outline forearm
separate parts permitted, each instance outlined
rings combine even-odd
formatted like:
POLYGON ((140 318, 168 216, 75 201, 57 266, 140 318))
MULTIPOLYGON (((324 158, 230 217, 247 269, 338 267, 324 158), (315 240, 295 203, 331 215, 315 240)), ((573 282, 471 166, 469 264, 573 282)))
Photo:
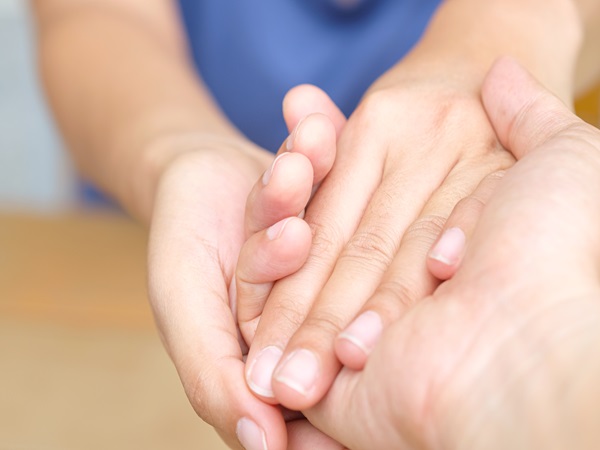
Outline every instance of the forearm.
POLYGON ((500 56, 508 55, 517 59, 541 81, 566 101, 570 101, 577 92, 584 88, 583 84, 594 78, 600 64, 600 60, 587 57, 585 66, 578 61, 584 53, 588 55, 594 47, 598 50, 592 35, 600 17, 599 8, 596 1, 549 0, 491 0, 483 2, 476 0, 446 0, 437 11, 420 43, 407 58, 407 62, 430 65, 437 63, 445 67, 455 67, 459 76, 473 76, 475 80, 483 79, 492 62, 500 56))
POLYGON ((169 0, 156 0, 148 2, 102 0, 85 2, 74 0, 39 0, 33 3, 38 26, 40 67, 49 100, 62 133, 80 169, 103 189, 116 198, 134 215, 147 220, 151 214, 155 184, 162 168, 186 146, 167 142, 169 136, 192 134, 206 135, 207 139, 241 139, 233 127, 229 125, 197 78, 187 57, 187 50, 179 31, 176 14, 169 0))

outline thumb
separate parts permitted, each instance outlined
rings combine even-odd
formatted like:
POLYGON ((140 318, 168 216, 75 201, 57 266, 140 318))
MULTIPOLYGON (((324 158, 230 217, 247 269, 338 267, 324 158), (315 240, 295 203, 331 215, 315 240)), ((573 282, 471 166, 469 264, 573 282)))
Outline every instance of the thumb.
POLYGON ((511 58, 503 57, 495 62, 485 79, 482 88, 482 100, 486 111, 499 139, 503 146, 511 151, 517 159, 521 159, 527 153, 543 144, 558 134, 580 121, 559 99, 543 87, 524 68, 511 58))
POLYGON ((283 110, 284 118, 290 132, 295 128, 301 119, 311 114, 320 113, 328 117, 332 122, 336 130, 336 135, 339 135, 346 122, 346 118, 342 112, 328 95, 318 87, 312 85, 304 84, 292 88, 286 95, 283 102, 283 110))

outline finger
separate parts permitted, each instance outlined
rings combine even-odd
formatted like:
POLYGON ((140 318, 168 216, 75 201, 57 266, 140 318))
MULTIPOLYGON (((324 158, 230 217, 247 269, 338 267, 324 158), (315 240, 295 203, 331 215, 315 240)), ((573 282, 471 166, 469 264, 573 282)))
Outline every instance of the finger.
POLYGON ((387 151, 387 145, 373 141, 365 142, 361 135, 348 133, 343 136, 346 152, 339 155, 335 166, 313 201, 306 219, 314 228, 313 246, 306 264, 296 275, 277 284, 265 308, 257 334, 249 353, 250 364, 246 376, 253 391, 264 398, 266 393, 274 392, 281 403, 292 409, 302 409, 314 404, 326 390, 340 367, 334 355, 334 338, 349 322, 375 290, 398 248, 403 233, 422 208, 437 186, 435 180, 443 179, 455 162, 447 160, 435 160, 428 166, 428 177, 413 177, 420 162, 411 160, 403 166, 388 170, 394 174, 381 181, 383 174, 382 160, 376 152, 387 151), (264 385, 260 392, 253 388, 257 382, 269 379, 262 371, 273 370, 287 343, 286 353, 270 385, 264 385), (261 368, 261 372, 253 373, 254 364, 261 368), (253 363, 264 358, 268 364, 253 363), (328 267, 335 267, 330 276, 328 267), (303 328, 294 335, 301 323, 303 328), (352 182, 358 178, 362 183, 352 182))
POLYGON ((304 84, 292 88, 286 95, 283 102, 283 114, 291 136, 285 143, 285 149, 296 152, 301 152, 309 158, 313 166, 316 185, 321 182, 331 169, 335 156, 335 143, 347 121, 344 115, 325 92, 313 85, 304 84), (303 127, 304 119, 311 115, 321 115, 327 117, 334 131, 333 146, 329 141, 325 142, 316 134, 304 132, 299 132, 303 127), (304 145, 302 139, 308 140, 307 144, 315 141, 318 145, 304 145))
POLYGON ((327 280, 339 253, 358 225, 368 201, 381 179, 381 161, 369 152, 349 152, 339 155, 335 166, 315 196, 307 213, 306 219, 313 231, 313 241, 307 261, 297 273, 276 283, 263 312, 255 338, 249 352, 246 377, 249 386, 263 400, 274 399, 271 381, 273 370, 289 338, 300 324, 327 280), (354 177, 362 180, 362 184, 353 182, 354 177), (353 177, 347 177, 350 172, 353 177))
MULTIPOLYGON (((286 447, 286 430, 281 412, 257 399, 246 386, 241 350, 237 338, 236 324, 229 308, 226 277, 221 266, 221 255, 209 242, 216 242, 220 251, 230 245, 233 251, 236 245, 220 237, 221 233, 230 236, 242 236, 241 220, 234 230, 228 222, 219 229, 208 227, 199 231, 195 217, 189 219, 178 213, 179 208, 192 210, 198 199, 192 197, 176 202, 159 191, 155 205, 155 212, 149 244, 149 294, 161 337, 177 369, 190 402, 199 416, 226 435, 230 444, 239 447, 236 430, 241 439, 267 441, 269 448, 281 449, 286 447)), ((195 182, 212 184, 215 180, 195 180, 195 182)), ((246 442, 246 448, 263 448, 250 447, 251 443, 246 442)), ((165 180, 163 184, 175 181, 165 180)))
POLYGON ((284 219, 267 229, 255 234, 243 245, 238 261, 236 272, 236 297, 238 325, 246 343, 251 344, 265 302, 270 292, 274 282, 297 271, 304 263, 309 253, 311 242, 311 232, 307 223, 296 217, 284 219))
POLYGON ((327 94, 319 88, 313 85, 303 84, 290 89, 284 98, 283 103, 283 110, 284 118, 290 132, 295 128, 302 118, 314 113, 321 113, 331 120, 338 136, 346 123, 346 119, 344 115, 327 94))
POLYGON ((458 202, 447 221, 439 238, 434 245, 428 255, 427 266, 432 275, 441 280, 450 279, 456 272, 460 265, 466 249, 466 243, 473 232, 484 208, 506 171, 498 171, 490 174, 483 179, 472 194, 458 202))
POLYGON ((551 138, 569 127, 579 123, 575 115, 556 97, 546 90, 523 68, 511 58, 505 57, 498 60, 490 70, 482 86, 482 100, 489 117, 501 143, 514 154, 517 159, 521 159, 528 152, 538 147, 551 138))
MULTIPOLYGON (((344 367, 323 400, 305 413, 308 420, 332 438, 352 449, 397 449, 428 448, 425 444, 424 434, 428 435, 427 429, 423 428, 423 408, 418 400, 428 394, 427 387, 423 381, 422 365, 412 363, 416 359, 406 351, 407 342, 411 342, 419 331, 414 321, 400 321, 392 324, 383 341, 376 349, 363 371, 358 372, 344 367)), ((424 354, 423 360, 429 356, 424 354)))
POLYGON ((304 118, 299 124, 283 146, 272 165, 255 185, 248 198, 246 209, 246 228, 247 236, 259 230, 269 227, 281 219, 301 213, 306 206, 316 185, 321 182, 331 169, 336 155, 336 136, 334 127, 330 119, 322 114, 313 114, 304 118))
MULTIPOLYGON (((417 179, 398 173, 387 178, 373 197, 358 228, 338 258, 330 278, 310 310, 301 326, 291 338, 274 373, 272 385, 275 396, 284 406, 294 409, 302 409, 312 406, 325 394, 341 365, 334 354, 334 342, 337 335, 350 321, 376 289, 398 250, 403 234, 422 208, 426 200, 436 187, 425 178, 417 179), (410 192, 410 196, 395 193, 410 192), (353 282, 360 277, 360 283, 353 282)), ((438 164, 439 174, 431 175, 433 179, 443 179, 442 165, 438 164)), ((436 168, 432 166, 430 171, 435 172, 436 168)))
POLYGON ((322 114, 314 113, 300 120, 286 141, 285 146, 288 151, 297 153, 301 153, 309 159, 312 165, 314 174, 313 184, 316 185, 321 182, 330 171, 333 165, 336 154, 336 150, 337 132, 330 118, 322 114))
MULTIPOLYGON (((335 352, 341 363, 355 370, 361 370, 387 325, 400 317, 418 301, 433 293, 440 282, 427 269, 427 254, 443 228, 453 208, 464 196, 464 192, 475 190, 477 185, 489 170, 484 164, 479 163, 475 168, 470 165, 459 165, 452 171, 442 185, 430 198, 419 217, 404 234, 400 249, 393 262, 383 278, 376 292, 365 304, 356 318, 335 339, 335 352)), ((507 158, 507 163, 513 158, 507 158)))
POLYGON ((245 232, 247 237, 267 228, 288 217, 299 215, 304 209, 309 200, 313 184, 313 170, 310 162, 306 156, 298 153, 284 152, 277 157, 261 179, 257 181, 247 200, 245 218, 245 232))
POLYGON ((288 437, 288 450, 311 450, 315 449, 324 450, 343 450, 345 447, 313 426, 307 419, 291 421, 287 423, 288 437))
MULTIPOLYGON (((196 413, 203 419, 232 439, 237 435, 244 434, 240 439, 256 440, 258 436, 269 443, 269 448, 285 448, 286 436, 283 419, 280 412, 257 399, 248 389, 244 380, 244 366, 235 328, 228 305, 226 290, 224 284, 216 293, 205 281, 211 277, 207 270, 201 277, 197 272, 184 269, 192 262, 199 262, 197 258, 183 258, 186 264, 180 264, 161 251, 157 251, 152 258, 160 258, 169 268, 169 275, 155 271, 150 275, 153 279, 151 297, 163 339, 170 355, 175 364, 187 395, 196 413), (248 431, 242 432, 237 428, 242 418, 248 431), (198 279, 197 283, 188 283, 191 275, 198 279), (197 299, 211 299, 207 305, 197 299), (184 291, 180 288, 180 284, 188 284, 184 291), (174 278, 173 272, 179 273, 174 278)), ((252 448, 246 443, 245 447, 252 448)))

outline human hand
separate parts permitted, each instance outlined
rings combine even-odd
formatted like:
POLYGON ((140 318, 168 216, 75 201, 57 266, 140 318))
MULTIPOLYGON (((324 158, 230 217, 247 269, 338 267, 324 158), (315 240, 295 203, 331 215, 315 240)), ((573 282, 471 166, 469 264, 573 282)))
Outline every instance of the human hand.
MULTIPOLYGON (((244 224, 245 205, 255 180, 262 176, 273 161, 273 155, 242 140, 207 140, 206 136, 175 136, 159 145, 179 146, 183 149, 161 175, 155 202, 149 247, 149 288, 151 302, 162 339, 177 369, 187 395, 198 415, 216 428, 230 446, 239 446, 236 431, 240 439, 258 439, 258 444, 268 443, 269 448, 285 448, 287 440, 284 418, 279 409, 261 402, 248 389, 244 380, 243 346, 230 305, 231 285, 239 253, 248 233, 247 227, 259 226, 259 221, 274 219, 266 214, 258 214, 244 224), (268 437, 262 430, 269 429, 268 437)), ((319 111, 329 117, 337 117, 338 111, 329 109, 330 104, 320 100, 323 94, 314 89, 289 99, 284 113, 288 126, 293 129, 302 117, 319 111)))
MULTIPOLYGON (((466 256, 455 277, 439 287, 433 295, 413 306, 404 316, 389 327, 375 347, 363 371, 342 370, 323 402, 305 413, 312 423, 352 449, 396 448, 597 448, 600 442, 597 426, 600 364, 600 201, 600 131, 576 118, 561 102, 539 86, 524 70, 510 59, 499 60, 489 73, 483 88, 483 101, 500 140, 519 160, 500 182, 488 200, 469 240, 466 256)), ((454 214, 468 214, 471 202, 460 204, 454 214)))
MULTIPOLYGON (((305 218, 313 230, 313 245, 305 265, 295 274, 277 283, 262 314, 262 318, 248 357, 247 381, 257 395, 271 403, 274 397, 290 409, 303 409, 315 404, 327 390, 341 366, 334 352, 335 338, 359 311, 373 311, 387 323, 400 315, 416 301, 432 293, 440 281, 427 272, 426 255, 448 216, 458 201, 472 192, 485 177, 510 166, 514 158, 500 146, 481 104, 479 93, 481 79, 469 71, 451 76, 437 69, 428 72, 401 64, 396 70, 379 80, 367 94, 343 130, 334 167, 311 202, 305 218), (299 356, 297 361, 290 360, 292 355, 299 356)), ((382 321, 374 324, 374 335, 360 345, 346 338, 343 346, 355 346, 344 363, 362 368, 371 345, 386 324, 382 321)))
MULTIPOLYGON (((323 114, 312 114, 302 119, 296 126, 285 144, 278 153, 270 169, 255 183, 246 205, 245 225, 247 240, 242 247, 236 271, 236 300, 238 325, 246 344, 251 344, 264 306, 274 282, 297 271, 305 261, 311 244, 311 232, 309 227, 301 218, 311 197, 332 167, 335 156, 337 135, 345 123, 344 115, 331 104, 333 120, 323 114)), ((288 102, 299 96, 306 97, 306 93, 318 89, 312 86, 298 86, 287 95, 288 102)))

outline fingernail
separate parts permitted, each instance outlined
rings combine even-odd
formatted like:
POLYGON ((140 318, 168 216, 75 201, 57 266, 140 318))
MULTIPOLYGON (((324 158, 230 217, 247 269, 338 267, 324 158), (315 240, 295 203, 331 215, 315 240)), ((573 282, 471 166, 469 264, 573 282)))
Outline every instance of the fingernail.
POLYGON ((268 450, 265 433, 255 422, 247 418, 241 418, 238 422, 236 428, 236 434, 239 441, 245 450, 268 450))
POLYGON ((288 151, 292 151, 294 146, 294 141, 296 140, 298 133, 298 131, 301 125, 304 120, 304 118, 299 121, 294 129, 288 138, 286 142, 286 148, 288 151))
POLYGON ((291 217, 282 220, 273 225, 267 229, 266 233, 269 240, 274 240, 280 237, 281 237, 282 234, 287 224, 292 218, 291 217))
POLYGON ((253 392, 260 396, 272 398, 274 397, 271 381, 274 370, 278 363, 282 355, 282 350, 274 346, 268 346, 261 351, 252 362, 248 369, 246 378, 248 385, 253 392))
POLYGON ((319 372, 319 363, 315 355, 309 350, 301 349, 295 351, 287 357, 275 374, 274 379, 303 395, 307 396, 313 388, 317 379, 319 372))
POLYGON ((459 259, 464 249, 466 238, 464 233, 459 227, 454 227, 446 230, 429 254, 429 257, 450 266, 456 263, 459 259))
POLYGON ((277 156, 274 161, 273 161, 271 166, 263 175, 262 179, 262 183, 266 186, 269 182, 272 176, 274 170, 277 164, 284 156, 289 155, 289 153, 288 152, 284 152, 277 156))
POLYGON ((373 311, 366 311, 355 319, 343 332, 338 335, 338 338, 347 340, 353 344, 365 353, 365 355, 369 355, 380 338, 383 328, 383 324, 380 315, 373 311))

